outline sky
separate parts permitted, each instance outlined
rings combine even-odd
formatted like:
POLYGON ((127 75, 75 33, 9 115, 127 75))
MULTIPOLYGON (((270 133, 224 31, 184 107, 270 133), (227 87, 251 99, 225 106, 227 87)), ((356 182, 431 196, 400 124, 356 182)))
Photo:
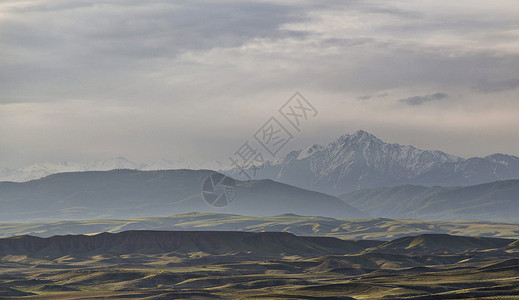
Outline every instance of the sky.
POLYGON ((278 109, 298 90, 319 113, 304 123, 285 151, 313 144, 325 144, 344 134, 365 130, 388 142, 413 145, 419 148, 439 150, 463 157, 482 156, 494 153, 519 154, 519 2, 503 0, 497 4, 487 1, 414 0, 410 1, 238 1, 44 0, 3 0, 0 4, 0 167, 16 168, 38 162, 98 160, 121 156, 141 162, 163 159, 192 161, 210 166, 214 161, 224 161, 246 141, 253 141, 253 135, 271 116, 279 116, 278 109))

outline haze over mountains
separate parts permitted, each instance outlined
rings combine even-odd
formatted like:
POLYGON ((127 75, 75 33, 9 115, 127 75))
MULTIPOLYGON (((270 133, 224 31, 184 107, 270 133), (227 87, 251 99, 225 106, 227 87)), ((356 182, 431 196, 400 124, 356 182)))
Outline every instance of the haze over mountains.
MULTIPOLYGON (((155 170, 184 169, 199 169, 200 166, 192 162, 182 159, 174 161, 163 159, 149 163, 137 163, 129 160, 123 157, 117 157, 105 160, 88 162, 71 162, 63 161, 55 163, 49 162, 39 163, 16 169, 4 168, 0 168, 0 181, 5 181, 22 182, 41 178, 53 174, 65 172, 96 171, 105 171, 117 169, 155 170)), ((217 162, 214 166, 220 166, 217 162)))
POLYGON ((193 212, 205 212, 235 214, 250 216, 271 216, 287 214, 328 217, 341 219, 381 217, 397 219, 448 220, 480 220, 519 223, 519 180, 511 180, 464 187, 428 187, 409 185, 387 188, 365 189, 345 194, 339 197, 303 189, 268 179, 238 182, 236 201, 222 208, 211 207, 204 202, 202 195, 202 183, 214 170, 169 170, 159 171, 113 170, 53 174, 41 179, 22 183, 0 182, 0 222, 16 222, 66 220, 149 217, 165 216, 193 212))
MULTIPOLYGON (((519 179, 519 157, 503 154, 495 154, 484 157, 462 158, 439 151, 421 150, 412 146, 387 143, 367 132, 361 130, 353 134, 346 134, 325 146, 315 145, 289 153, 278 160, 266 162, 263 169, 257 171, 255 179, 269 179, 306 189, 322 192, 333 195, 339 195, 365 188, 380 187, 391 187, 409 184, 427 186, 465 186, 511 179, 519 179)), ((21 182, 40 178, 52 174, 64 172, 93 171, 103 171, 117 169, 157 170, 178 169, 199 169, 200 165, 185 160, 171 161, 163 159, 152 163, 136 163, 122 157, 100 161, 81 163, 73 162, 41 163, 18 169, 0 168, 0 181, 8 181, 21 182)), ((221 171, 237 179, 242 179, 238 169, 221 171)), ((220 169, 222 164, 215 162, 215 168, 220 169)))
MULTIPOLYGON (((462 158, 439 151, 421 150, 409 145, 389 144, 371 134, 361 130, 353 134, 346 134, 325 146, 315 145, 289 153, 284 157, 274 161, 267 161, 262 169, 257 171, 255 179, 270 179, 298 187, 334 195, 339 195, 365 188, 380 187, 391 187, 409 184, 427 186, 465 186, 511 179, 519 179, 519 157, 503 154, 495 154, 484 157, 462 158)), ((0 168, 0 181, 8 181, 21 182, 40 178, 54 173, 85 171, 103 171, 117 169, 162 170, 183 168, 198 169, 199 165, 183 160, 173 162, 164 159, 148 164, 136 163, 122 157, 100 161, 84 163, 70 162, 48 163, 35 164, 24 168, 16 169, 0 168)), ((221 171, 237 179, 242 179, 238 169, 221 171)), ((216 168, 222 164, 216 163, 216 168)))
MULTIPOLYGON (((481 158, 464 159, 438 151, 421 150, 413 147, 386 143, 362 130, 354 134, 342 136, 326 146, 315 145, 303 150, 293 151, 277 161, 268 161, 256 176, 259 180, 239 183, 239 201, 223 209, 210 208, 202 199, 201 188, 203 180, 214 171, 202 170, 137 171, 138 168, 167 168, 177 163, 165 161, 147 165, 134 163, 123 158, 88 164, 62 163, 58 165, 44 164, 30 172, 12 176, 32 176, 60 170, 118 169, 122 170, 59 173, 24 183, 0 182, 0 221, 6 222, 34 220, 46 221, 70 219, 121 218, 165 216, 191 212, 211 212, 258 216, 270 216, 290 213, 338 218, 358 218, 381 217, 400 219, 457 220, 487 220, 505 222, 519 222, 515 212, 519 210, 519 180, 502 181, 519 177, 519 157, 497 154, 481 158), (340 195, 342 200, 332 195, 340 195)), ((226 173, 236 178, 240 176, 234 169, 226 173)))
MULTIPOLYGON (((74 219, 122 218, 163 216, 191 212, 222 212, 223 209, 209 207, 204 201, 201 193, 203 180, 215 172, 208 170, 174 170, 158 171, 114 170, 112 171, 97 171, 54 174, 41 179, 22 183, 0 182, 0 221, 9 221, 13 222, 74 219)), ((237 200, 224 208, 226 213, 261 216, 277 215, 287 213, 345 218, 362 218, 368 215, 348 205, 338 198, 321 193, 306 190, 269 180, 257 180, 259 181, 238 182, 237 200)))
MULTIPOLYGON (((263 169, 257 171, 257 179, 270 179, 311 190, 337 195, 365 188, 411 184, 427 186, 464 186, 509 179, 519 179, 519 157, 502 154, 495 154, 480 158, 476 157, 465 159, 439 151, 421 150, 412 146, 386 143, 371 134, 364 131, 359 131, 353 134, 347 134, 340 137, 326 146, 314 145, 305 149, 290 152, 284 157, 275 161, 270 161, 265 164, 263 169)), ((228 172, 231 176, 240 177, 239 170, 235 169, 228 172)))
POLYGON ((379 217, 403 219, 448 220, 485 220, 519 223, 519 180, 508 180, 465 187, 428 187, 409 185, 395 187, 366 189, 345 194, 339 197, 345 202, 370 214, 379 217))

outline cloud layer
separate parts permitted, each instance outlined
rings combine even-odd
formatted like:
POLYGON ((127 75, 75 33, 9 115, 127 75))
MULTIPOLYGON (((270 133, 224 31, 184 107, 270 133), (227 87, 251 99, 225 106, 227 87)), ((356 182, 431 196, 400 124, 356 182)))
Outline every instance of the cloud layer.
POLYGON ((190 1, 186 2, 119 0, 110 2, 95 0, 6 0, 0 4, 0 158, 0 166, 16 167, 39 161, 103 159, 122 155, 139 162, 161 158, 206 161, 223 160, 246 140, 297 90, 302 92, 321 113, 304 129, 292 146, 328 141, 340 134, 365 129, 387 140, 447 151, 463 156, 503 152, 519 155, 518 129, 519 5, 511 0, 502 1, 499 6, 483 1, 366 1, 190 1))
POLYGON ((421 96, 415 96, 403 99, 401 99, 398 101, 409 105, 421 105, 427 102, 440 100, 444 99, 448 97, 448 94, 439 92, 431 95, 421 96))

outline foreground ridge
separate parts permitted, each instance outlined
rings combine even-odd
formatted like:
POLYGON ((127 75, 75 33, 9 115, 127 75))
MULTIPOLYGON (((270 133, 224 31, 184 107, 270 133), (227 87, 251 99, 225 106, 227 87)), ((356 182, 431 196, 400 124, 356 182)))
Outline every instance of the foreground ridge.
POLYGON ((322 237, 304 237, 282 232, 190 231, 126 231, 118 233, 103 233, 95 235, 71 235, 42 238, 30 236, 19 236, 0 239, 0 298, 5 299, 17 299, 21 297, 82 299, 97 298, 126 299, 130 298, 159 299, 227 299, 231 298, 316 299, 467 299, 519 295, 516 279, 519 274, 519 240, 431 234, 404 237, 390 241, 351 241, 322 237))

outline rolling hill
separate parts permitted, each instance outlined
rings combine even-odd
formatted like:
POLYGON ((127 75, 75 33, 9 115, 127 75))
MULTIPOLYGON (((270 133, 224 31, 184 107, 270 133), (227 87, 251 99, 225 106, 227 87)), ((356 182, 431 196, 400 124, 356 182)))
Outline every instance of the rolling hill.
POLYGON ((230 205, 222 208, 214 208, 207 205, 202 198, 202 184, 206 177, 216 172, 208 170, 178 170, 158 171, 115 170, 105 171, 62 173, 48 176, 41 179, 22 183, 0 182, 0 221, 10 221, 21 222, 44 220, 122 218, 164 216, 190 212, 218 212, 258 216, 266 216, 290 213, 302 215, 317 215, 344 218, 362 218, 368 215, 346 204, 338 198, 321 193, 309 191, 269 180, 237 182, 237 198, 230 205))
POLYGON ((25 295, 29 299, 274 299, 501 299, 511 299, 519 294, 517 282, 519 250, 512 240, 479 238, 444 235, 423 235, 406 237, 387 242, 373 241, 347 241, 334 238, 302 237, 280 232, 250 233, 245 232, 173 231, 127 231, 115 234, 105 233, 92 236, 79 235, 57 236, 46 238, 23 236, 0 239, 0 298, 5 299, 19 299, 25 295))
POLYGON ((367 212, 376 217, 407 219, 450 220, 486 220, 504 222, 519 222, 519 180, 509 180, 471 186, 445 188, 443 187, 428 187, 408 185, 389 188, 380 188, 366 189, 339 196, 348 204, 367 212))
POLYGON ((95 234, 103 232, 114 233, 131 230, 138 230, 209 231, 287 232, 302 236, 324 236, 352 240, 366 239, 379 240, 390 240, 410 235, 431 234, 443 234, 507 238, 519 239, 519 225, 478 221, 458 221, 454 222, 444 221, 396 220, 380 218, 376 219, 334 219, 330 218, 301 216, 290 214, 268 217, 256 217, 210 213, 189 213, 165 217, 124 219, 118 220, 90 220, 64 221, 45 223, 0 223, 0 237, 8 237, 18 235, 31 235, 41 237, 49 237, 55 235, 84 234, 95 234))
POLYGON ((441 253, 447 251, 454 253, 460 253, 468 251, 515 248, 517 240, 513 239, 456 236, 444 234, 428 234, 413 236, 408 236, 385 242, 373 240, 345 240, 329 237, 310 237, 298 236, 284 232, 258 232, 260 233, 229 231, 160 231, 139 230, 116 233, 102 233, 94 235, 75 235, 55 236, 44 238, 29 236, 18 236, 0 239, 0 257, 11 255, 26 255, 34 258, 41 257, 47 258, 69 256, 80 257, 84 256, 142 254, 150 255, 165 254, 190 257, 194 253, 203 253, 207 255, 249 254, 253 257, 278 257, 296 255, 303 257, 330 255, 359 254, 364 252, 417 253, 441 253))
POLYGON ((22 236, 0 239, 0 256, 11 255, 28 255, 32 257, 54 257, 86 255, 92 256, 99 255, 154 254, 166 253, 180 255, 187 255, 201 252, 212 255, 219 255, 235 253, 251 253, 256 257, 281 257, 281 255, 297 255, 306 257, 323 255, 360 253, 369 247, 374 247, 382 243, 377 241, 348 241, 334 238, 322 237, 299 237, 289 233, 277 232, 264 232, 260 233, 225 231, 127 231, 118 233, 103 233, 91 236, 81 235, 54 236, 47 238, 28 236, 22 236))
POLYGON ((465 251, 474 250, 501 249, 511 246, 517 240, 509 239, 504 239, 481 237, 472 237, 458 236, 443 234, 423 234, 425 235, 403 237, 398 239, 387 242, 377 247, 377 251, 402 252, 402 251, 421 252, 425 251, 432 252, 447 251, 456 253, 465 251))

